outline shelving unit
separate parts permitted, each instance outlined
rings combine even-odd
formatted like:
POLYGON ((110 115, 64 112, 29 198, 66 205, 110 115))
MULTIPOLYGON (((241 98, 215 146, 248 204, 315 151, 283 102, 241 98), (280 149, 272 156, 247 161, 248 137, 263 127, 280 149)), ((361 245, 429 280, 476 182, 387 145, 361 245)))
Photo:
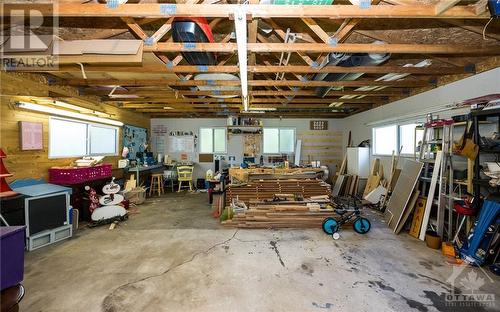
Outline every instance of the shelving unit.
POLYGON ((479 119, 490 117, 497 117, 497 133, 500 128, 500 108, 496 109, 492 109, 473 111, 471 113, 473 121, 473 136, 475 144, 480 146, 478 155, 474 162, 473 188, 473 192, 474 196, 479 198, 482 190, 487 191, 482 195, 489 195, 498 192, 500 189, 499 187, 493 187, 488 184, 490 179, 481 178, 481 169, 480 167, 481 163, 480 156, 488 154, 495 155, 498 162, 500 155, 500 149, 481 148, 480 140, 481 136, 479 126, 479 125, 485 121, 479 119), (494 189, 494 192, 489 191, 494 189))
POLYGON ((262 133, 263 126, 227 126, 227 131, 228 135, 231 134, 258 134, 262 133))

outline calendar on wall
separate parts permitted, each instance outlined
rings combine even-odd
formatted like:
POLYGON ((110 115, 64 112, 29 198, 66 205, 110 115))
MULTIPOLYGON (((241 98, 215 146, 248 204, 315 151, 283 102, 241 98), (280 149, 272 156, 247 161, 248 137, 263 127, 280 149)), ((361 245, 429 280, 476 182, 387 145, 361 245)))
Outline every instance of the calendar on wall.
POLYGON ((314 120, 310 121, 310 130, 328 130, 328 121, 326 120, 314 120))

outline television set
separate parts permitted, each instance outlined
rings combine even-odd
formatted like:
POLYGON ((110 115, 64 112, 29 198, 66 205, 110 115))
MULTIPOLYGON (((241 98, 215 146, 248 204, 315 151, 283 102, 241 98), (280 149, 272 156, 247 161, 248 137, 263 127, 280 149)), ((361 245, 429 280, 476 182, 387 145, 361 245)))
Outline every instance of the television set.
POLYGON ((69 215, 69 194, 66 192, 60 192, 41 196, 29 197, 25 198, 25 221, 27 226, 26 233, 28 237, 47 230, 51 230, 70 224, 69 215))

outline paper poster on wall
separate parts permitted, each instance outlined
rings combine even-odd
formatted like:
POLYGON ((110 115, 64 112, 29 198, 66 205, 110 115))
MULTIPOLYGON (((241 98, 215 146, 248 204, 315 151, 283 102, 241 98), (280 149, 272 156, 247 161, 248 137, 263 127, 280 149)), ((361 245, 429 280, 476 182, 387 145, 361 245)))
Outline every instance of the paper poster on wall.
POLYGON ((151 136, 152 148, 154 152, 162 154, 166 154, 167 152, 167 139, 168 133, 167 128, 164 124, 160 124, 158 125, 153 125, 151 129, 151 136))
POLYGON ((136 159, 136 153, 140 152, 144 152, 148 147, 148 130, 145 128, 137 127, 129 125, 123 125, 123 146, 129 148, 129 153, 127 158, 132 159, 136 159))
POLYGON ((20 135, 20 144, 21 150, 39 150, 43 149, 43 124, 39 122, 31 122, 19 121, 20 135))

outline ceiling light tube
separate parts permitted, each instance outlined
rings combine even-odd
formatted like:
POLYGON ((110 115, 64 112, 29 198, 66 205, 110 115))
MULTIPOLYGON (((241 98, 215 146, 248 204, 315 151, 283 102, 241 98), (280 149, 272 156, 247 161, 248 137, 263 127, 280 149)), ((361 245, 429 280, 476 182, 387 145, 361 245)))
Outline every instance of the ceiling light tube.
POLYGON ((253 107, 248 109, 251 111, 275 111, 278 109, 275 107, 253 107))
POLYGON ((248 99, 248 88, 247 65, 247 30, 246 13, 246 9, 242 6, 238 6, 234 12, 235 29, 236 33, 237 44, 238 54, 238 58, 240 73, 241 91, 242 97, 242 101, 244 106, 244 110, 248 111, 249 106, 248 99))
POLYGON ((57 106, 77 111, 81 113, 92 114, 96 115, 100 117, 111 117, 111 115, 107 113, 99 111, 94 110, 87 108, 75 105, 60 101, 57 100, 52 103, 56 106, 57 106))
POLYGON ((123 123, 119 121, 98 117, 69 111, 55 108, 37 104, 27 102, 23 102, 19 101, 20 102, 16 102, 17 107, 24 109, 61 116, 91 121, 106 124, 117 126, 123 126, 123 123))

